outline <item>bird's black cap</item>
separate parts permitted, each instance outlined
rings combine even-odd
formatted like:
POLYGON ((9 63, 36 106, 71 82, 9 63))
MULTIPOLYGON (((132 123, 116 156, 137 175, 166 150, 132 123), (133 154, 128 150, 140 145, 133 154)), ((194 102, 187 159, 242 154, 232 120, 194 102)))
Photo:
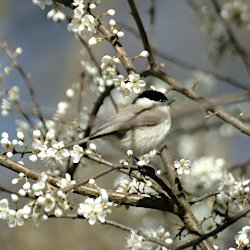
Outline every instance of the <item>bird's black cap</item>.
POLYGON ((163 102, 167 102, 168 100, 166 96, 162 93, 158 91, 152 90, 148 90, 143 92, 132 102, 135 103, 138 99, 143 98, 147 98, 154 101, 163 102))

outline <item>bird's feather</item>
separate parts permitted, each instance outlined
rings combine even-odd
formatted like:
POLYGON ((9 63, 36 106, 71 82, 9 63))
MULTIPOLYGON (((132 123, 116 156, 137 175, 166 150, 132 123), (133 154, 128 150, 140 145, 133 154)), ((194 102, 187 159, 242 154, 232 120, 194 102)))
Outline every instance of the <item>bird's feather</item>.
POLYGON ((164 120, 165 116, 164 112, 160 110, 156 110, 156 112, 160 114, 156 115, 154 111, 152 114, 152 109, 156 106, 151 103, 147 105, 138 105, 129 106, 118 113, 116 117, 105 123, 92 132, 90 136, 90 139, 101 137, 105 135, 112 134, 118 132, 125 131, 144 126, 153 126, 158 124, 164 120))

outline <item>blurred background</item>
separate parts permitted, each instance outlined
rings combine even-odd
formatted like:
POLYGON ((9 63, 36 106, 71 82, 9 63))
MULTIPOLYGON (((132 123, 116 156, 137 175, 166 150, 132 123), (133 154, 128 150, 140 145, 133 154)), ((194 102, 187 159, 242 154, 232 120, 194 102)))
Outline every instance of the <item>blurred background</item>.
MULTIPOLYGON (((23 49, 23 53, 18 59, 22 66, 32 76, 32 83, 38 99, 46 118, 51 118, 56 109, 57 103, 65 98, 65 91, 75 82, 79 81, 82 68, 80 62, 83 56, 80 52, 83 48, 78 40, 67 29, 67 21, 56 24, 47 18, 47 12, 51 9, 50 5, 43 11, 33 4, 31 0, 17 1, 0 0, 0 40, 7 42, 12 50, 19 46, 23 49)), ((228 52, 223 53, 220 60, 210 53, 215 47, 213 38, 202 31, 202 22, 199 15, 190 6, 187 1, 165 0, 137 0, 136 2, 151 42, 156 49, 167 56, 211 71, 237 80, 249 88, 249 76, 241 58, 228 52), (149 11, 153 1, 155 5, 155 13, 154 28, 150 24, 150 18, 149 11), (212 63, 211 57, 217 64, 212 63)), ((209 158, 208 167, 204 171, 203 175, 207 175, 212 163, 216 167, 212 171, 223 173, 222 169, 246 162, 250 156, 249 138, 229 125, 221 123, 215 116, 204 120, 205 113, 190 101, 179 94, 170 92, 169 97, 176 99, 172 109, 174 118, 168 143, 174 159, 186 158, 194 162, 205 157, 209 158), (187 105, 191 107, 191 111, 186 109, 187 105)), ((0 221, 0 235, 1 249, 82 249, 88 250, 95 249, 123 249, 127 237, 125 233, 107 226, 94 225, 90 227, 85 220, 52 219, 36 227, 31 221, 19 228, 10 229, 4 222, 0 221)), ((195 90, 199 93, 208 98, 230 95, 243 90, 218 80, 210 74, 206 74, 185 68, 158 56, 157 61, 165 64, 164 69, 169 74, 185 85, 191 88, 197 78, 200 83, 195 90)), ((175 218, 157 211, 147 211, 141 208, 120 208, 114 210, 110 218, 138 229, 156 227, 167 222, 177 227, 175 218)), ((125 33, 125 37, 121 40, 131 57, 139 54, 144 48, 135 35, 125 29, 129 27, 136 27, 126 0, 104 0, 98 9, 99 13, 110 8, 116 10, 115 20, 119 23, 125 33)), ((247 120, 250 116, 250 108, 249 101, 232 104, 233 98, 229 97, 223 107, 235 116, 247 120)), ((20 76, 14 72, 4 79, 10 87, 16 85, 20 87, 20 93, 22 101, 27 110, 31 109, 31 101, 20 76)), ((117 161, 125 155, 116 149, 109 143, 98 141, 97 145, 103 155, 108 159, 117 161)), ((16 127, 15 120, 19 116, 14 114, 6 117, 0 117, 0 132, 5 131, 14 136, 16 127)), ((243 48, 249 51, 250 37, 249 30, 233 26, 233 29, 243 48)), ((98 45, 92 49, 99 61, 105 55, 114 55, 113 49, 109 46, 98 45)), ((233 242, 232 236, 238 229, 237 223, 231 229, 226 231, 221 242, 222 250, 233 242)), ((13 189, 8 181, 16 175, 2 168, 0 174, 0 183, 13 189)), ((106 100, 101 110, 101 115, 108 116, 114 113, 111 103, 106 100)), ((205 188, 190 187, 190 180, 182 180, 191 193, 204 192, 205 188)), ((157 88, 166 88, 165 84, 151 77, 148 81, 157 88)), ((84 101, 86 106, 91 105, 97 96, 89 89, 90 95, 84 101)), ((122 99, 119 93, 113 92, 114 100, 122 105, 131 101, 122 99)), ((118 175, 114 174, 99 182, 107 186, 111 178, 113 184, 118 175)), ((82 169, 77 172, 77 179, 85 175, 89 176, 92 170, 82 169)), ((139 72, 145 69, 145 60, 137 60, 136 67, 139 72)), ((0 52, 0 61, 2 68, 9 64, 9 60, 0 52)), ((206 210, 203 205, 193 208, 199 212, 201 218, 206 215, 206 210)), ((210 187, 208 177, 203 180, 202 185, 210 187)), ((162 167, 158 158, 153 161, 158 168, 162 167)), ((1 198, 7 195, 2 193, 1 198)), ((249 173, 245 171, 245 177, 249 173)))

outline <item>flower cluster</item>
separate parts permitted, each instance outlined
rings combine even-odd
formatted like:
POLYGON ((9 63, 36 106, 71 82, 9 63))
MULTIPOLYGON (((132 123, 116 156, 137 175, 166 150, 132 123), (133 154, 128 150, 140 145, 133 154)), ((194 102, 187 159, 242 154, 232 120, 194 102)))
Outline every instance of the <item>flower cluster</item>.
POLYGON ((75 180, 71 180, 71 178, 70 174, 66 173, 65 176, 65 178, 63 178, 57 183, 58 184, 56 185, 62 189, 66 189, 65 188, 71 187, 71 186, 76 184, 76 181, 75 180))
MULTIPOLYGON (((22 187, 19 189, 18 194, 22 197, 29 197, 33 200, 24 206, 26 214, 25 219, 32 218, 36 224, 48 218, 48 214, 52 214, 57 217, 62 216, 64 211, 69 209, 69 205, 67 199, 67 195, 63 191, 59 189, 59 190, 49 184, 48 179, 48 175, 44 171, 41 175, 40 179, 33 183, 33 184, 28 181, 24 174, 20 173, 18 178, 14 178, 12 181, 13 184, 23 183, 22 187)), ((76 183, 73 179, 72 181, 70 177, 67 173, 64 179, 63 177, 58 183, 58 187, 63 188, 73 185, 76 183)), ((20 213, 18 209, 15 213, 19 214, 23 211, 22 208, 20 213)), ((7 216, 5 220, 8 220, 7 216)))
POLYGON ((59 142, 54 139, 55 137, 55 133, 53 129, 50 129, 46 134, 45 139, 44 139, 40 130, 34 130, 33 133, 33 137, 34 141, 32 145, 32 146, 35 150, 34 151, 35 153, 28 158, 32 161, 36 161, 37 159, 38 158, 47 163, 47 166, 54 168, 59 167, 57 166, 62 166, 65 159, 70 155, 69 151, 65 148, 64 142, 61 141, 59 142))
POLYGON ((47 16, 48 20, 49 19, 51 18, 55 23, 65 20, 66 17, 64 13, 60 10, 56 8, 51 9, 48 13, 47 16))
POLYGON ((237 249, 244 249, 248 248, 249 250, 250 246, 250 226, 245 226, 240 230, 242 231, 239 231, 235 238, 235 241, 237 245, 237 249))
POLYGON ((100 192, 100 196, 96 199, 88 197, 84 202, 79 204, 78 212, 77 210, 78 215, 84 216, 88 221, 90 225, 94 224, 98 221, 102 223, 106 223, 105 222, 107 215, 111 213, 111 209, 109 209, 113 206, 113 202, 109 202, 109 199, 107 191, 101 188, 100 192))
POLYGON ((0 143, 3 148, 7 151, 6 154, 7 157, 11 157, 13 156, 13 152, 19 147, 22 147, 24 144, 24 136, 23 132, 19 132, 21 131, 17 132, 17 139, 10 140, 9 136, 7 132, 3 132, 1 135, 1 138, 0 143))
MULTIPOLYGON (((75 0, 73 3, 74 7, 75 5, 74 13, 73 17, 71 21, 68 25, 68 30, 77 34, 82 35, 91 35, 94 33, 96 33, 96 30, 98 23, 94 16, 91 15, 86 12, 86 7, 84 3, 84 0, 75 0)), ((96 4, 90 3, 89 2, 89 7, 93 9, 94 8, 96 7, 96 4)))
MULTIPOLYGON (((25 223, 23 222, 28 219, 31 212, 30 206, 26 205, 23 208, 15 210, 16 209, 11 209, 9 205, 9 201, 5 198, 1 200, 0 201, 0 219, 5 221, 7 222, 9 227, 12 228, 17 226, 21 226, 25 223)), ((13 196, 11 197, 15 197, 14 200, 16 203, 16 196, 13 196)))
POLYGON ((250 31, 250 6, 248 2, 244 0, 230 0, 223 5, 221 12, 221 16, 225 19, 229 21, 233 21, 236 25, 241 26, 246 26, 250 31))
POLYGON ((96 145, 94 143, 90 143, 89 147, 87 148, 89 149, 84 150, 81 146, 77 145, 74 145, 72 150, 70 152, 71 158, 72 156, 73 163, 79 163, 81 159, 84 155, 89 155, 94 153, 95 155, 96 151, 96 145))
POLYGON ((102 59, 101 67, 102 71, 102 76, 107 86, 109 86, 113 85, 113 79, 117 76, 117 72, 116 65, 120 63, 120 61, 116 56, 112 57, 108 55, 105 55, 102 59))
POLYGON ((141 80, 140 75, 133 72, 128 75, 128 79, 126 80, 123 75, 119 75, 115 78, 114 79, 114 83, 115 85, 118 89, 121 94, 125 96, 128 96, 133 92, 137 94, 141 92, 142 89, 146 86, 145 81, 141 80))
MULTIPOLYGON (((149 241, 147 241, 146 237, 144 237, 140 235, 134 231, 132 231, 128 239, 127 240, 127 248, 128 248, 132 250, 149 249, 148 250, 152 249, 167 250, 171 248, 169 248, 163 247, 149 241)), ((170 237, 170 233, 167 231, 161 226, 155 229, 151 229, 147 232, 145 232, 146 235, 157 240, 162 241, 162 243, 164 243, 168 245, 170 245, 174 242, 173 241, 170 237)))
POLYGON ((225 27, 223 23, 217 16, 210 4, 204 4, 204 1, 200 1, 199 3, 198 1, 200 11, 200 15, 202 24, 202 31, 207 34, 213 39, 214 43, 213 43, 211 48, 211 52, 209 56, 212 61, 212 62, 217 63, 219 62, 223 54, 228 50, 232 52, 235 52, 230 43, 230 40, 226 31, 225 27))
POLYGON ((89 75, 90 75, 94 84, 91 85, 91 89, 94 93, 96 90, 96 86, 98 92, 102 93, 106 90, 106 86, 110 86, 114 84, 114 79, 117 75, 117 70, 116 68, 118 63, 120 63, 119 59, 116 57, 112 57, 108 55, 104 55, 102 59, 100 70, 97 69, 91 62, 82 60, 81 63, 83 67, 83 70, 89 75))
POLYGON ((7 96, 6 98, 2 98, 1 107, 1 114, 2 116, 6 116, 12 111, 19 100, 20 96, 19 95, 19 88, 17 86, 13 86, 11 89, 7 90, 7 96))
POLYGON ((39 6, 41 9, 45 9, 45 6, 48 5, 52 5, 53 1, 51 0, 32 0, 34 4, 39 6))
POLYGON ((136 178, 132 178, 124 177, 123 175, 119 177, 118 177, 116 181, 115 182, 116 192, 134 194, 139 194, 147 196, 151 194, 155 194, 154 190, 151 188, 152 182, 149 180, 145 180, 145 183, 137 180, 136 178))
MULTIPOLYGON (((195 160, 192 164, 192 169, 191 173, 187 176, 183 176, 182 180, 185 188, 195 193, 196 192, 201 192, 215 188, 218 183, 220 182, 223 177, 223 168, 225 163, 223 159, 220 158, 216 159, 212 157, 202 157, 202 158, 195 160)), ((185 165, 183 163, 183 167, 178 168, 180 172, 184 172, 185 165)))
POLYGON ((232 212, 236 212, 237 211, 242 210, 248 206, 249 204, 250 183, 250 179, 246 179, 236 180, 230 172, 229 174, 225 174, 223 181, 223 182, 219 188, 220 193, 216 196, 216 203, 215 205, 219 208, 223 208, 232 212))

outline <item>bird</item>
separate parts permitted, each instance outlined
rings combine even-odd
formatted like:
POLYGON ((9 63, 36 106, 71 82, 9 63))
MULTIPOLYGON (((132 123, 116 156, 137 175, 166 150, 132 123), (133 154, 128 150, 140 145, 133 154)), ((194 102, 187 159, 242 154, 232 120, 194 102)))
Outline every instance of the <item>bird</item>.
POLYGON ((163 93, 155 90, 146 90, 140 94, 132 103, 119 111, 115 117, 105 122, 101 125, 93 129, 88 137, 82 139, 75 143, 79 145, 95 139, 104 137, 108 135, 115 135, 118 139, 121 145, 121 148, 128 150, 128 149, 132 150, 134 155, 139 156, 146 154, 153 150, 158 149, 162 146, 168 134, 171 126, 170 102, 168 99, 163 93))

